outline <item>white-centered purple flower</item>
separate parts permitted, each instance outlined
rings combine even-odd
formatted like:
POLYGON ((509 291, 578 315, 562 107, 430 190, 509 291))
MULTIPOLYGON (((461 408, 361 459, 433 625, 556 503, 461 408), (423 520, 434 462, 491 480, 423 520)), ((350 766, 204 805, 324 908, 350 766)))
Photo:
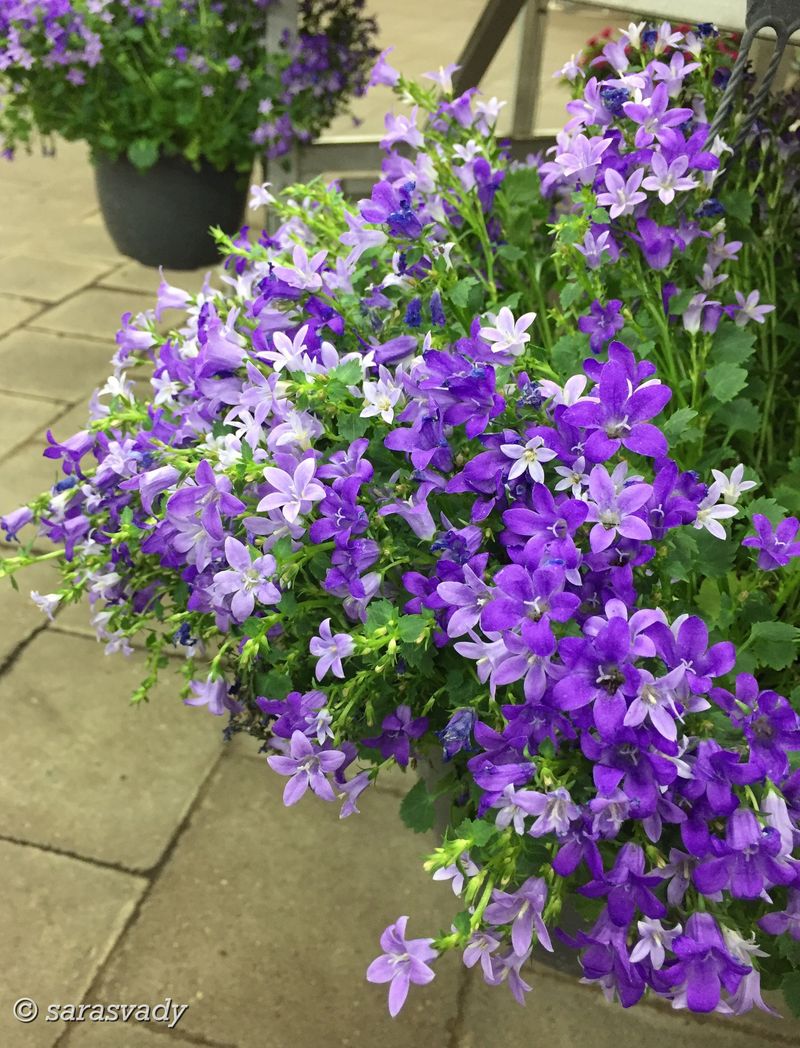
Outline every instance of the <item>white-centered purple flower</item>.
POLYGON ((661 153, 654 153, 650 163, 653 173, 644 179, 641 184, 644 189, 651 192, 657 192, 661 202, 668 205, 673 201, 676 193, 690 190, 697 187, 696 179, 686 176, 689 162, 688 158, 680 155, 668 163, 661 153))
POLYGON ((600 206, 608 207, 610 219, 615 219, 632 213, 637 205, 643 203, 647 198, 646 194, 640 191, 644 175, 644 169, 638 168, 626 179, 613 168, 607 168, 604 177, 606 191, 597 194, 597 202, 600 206))
POLYGON ((395 1018, 405 1002, 411 984, 424 985, 430 983, 436 975, 427 962, 435 960, 438 956, 437 951, 432 948, 433 938, 406 939, 407 916, 400 916, 396 922, 385 929, 380 939, 380 945, 385 952, 369 965, 366 975, 367 980, 373 983, 390 983, 388 1002, 390 1015, 395 1018))
POLYGON ((652 488, 650 484, 636 483, 627 486, 618 494, 605 466, 596 465, 589 476, 588 521, 596 522, 590 533, 590 542, 593 552, 599 552, 611 545, 617 534, 634 539, 647 539, 651 537, 650 528, 643 518, 637 514, 651 496, 652 488))
POLYGON ((666 957, 666 949, 671 948, 673 941, 682 931, 681 925, 677 925, 672 929, 666 929, 658 919, 646 918, 637 922, 639 938, 630 955, 630 963, 638 963, 645 960, 649 960, 655 970, 660 970, 664 965, 666 957))
POLYGON ((252 558, 248 547, 230 535, 225 540, 224 551, 230 569, 217 572, 214 577, 214 590, 221 596, 225 597, 231 595, 231 611, 235 620, 241 623, 253 614, 256 602, 267 605, 280 603, 281 592, 271 580, 276 570, 276 562, 273 556, 268 554, 263 556, 252 558))
POLYGON ((315 745, 303 732, 295 730, 290 738, 289 755, 271 755, 266 759, 270 767, 279 774, 290 777, 284 789, 283 801, 286 806, 291 806, 298 802, 309 788, 324 801, 335 801, 335 793, 327 776, 338 769, 346 759, 345 753, 335 749, 322 749, 315 745))
POLYGON ((456 896, 460 896, 463 890, 466 878, 470 878, 478 874, 480 868, 471 860, 468 852, 463 852, 459 858, 458 862, 438 869, 432 875, 433 881, 450 881, 452 890, 456 896))
POLYGON ((325 249, 317 252, 309 259, 306 249, 298 243, 294 248, 292 254, 292 265, 277 264, 273 267, 275 276, 291 287, 312 292, 322 290, 322 278, 319 271, 323 265, 328 253, 325 249))
POLYGON ((552 953, 552 946, 549 934, 542 918, 542 914, 548 895, 546 882, 541 877, 529 877, 516 892, 510 893, 495 889, 492 895, 492 901, 485 911, 486 920, 495 925, 511 924, 511 943, 516 954, 523 955, 530 950, 534 929, 540 944, 552 953))
POLYGON ((309 644, 309 650, 318 660, 315 670, 316 679, 321 680, 329 670, 338 678, 345 678, 342 659, 351 655, 355 648, 352 636, 345 633, 331 634, 331 621, 328 617, 320 623, 318 636, 312 638, 309 644))
POLYGON ((261 512, 279 509, 289 525, 295 523, 300 515, 308 513, 315 502, 325 498, 325 488, 320 482, 314 479, 316 464, 314 458, 307 458, 299 462, 292 473, 276 467, 266 467, 263 476, 274 491, 263 497, 258 504, 257 510, 261 512))

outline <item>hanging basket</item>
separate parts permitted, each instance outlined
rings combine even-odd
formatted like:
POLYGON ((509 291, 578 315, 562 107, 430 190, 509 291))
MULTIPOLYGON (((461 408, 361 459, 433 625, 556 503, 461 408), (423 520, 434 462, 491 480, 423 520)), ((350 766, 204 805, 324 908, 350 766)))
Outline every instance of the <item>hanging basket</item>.
POLYGON ((231 235, 239 229, 244 215, 248 178, 233 168, 220 171, 205 163, 197 171, 182 158, 162 158, 146 171, 140 171, 125 158, 112 160, 99 159, 95 167, 95 179, 100 206, 109 232, 116 247, 123 254, 147 266, 162 266, 176 270, 189 270, 218 262, 219 254, 208 229, 217 226, 231 235))

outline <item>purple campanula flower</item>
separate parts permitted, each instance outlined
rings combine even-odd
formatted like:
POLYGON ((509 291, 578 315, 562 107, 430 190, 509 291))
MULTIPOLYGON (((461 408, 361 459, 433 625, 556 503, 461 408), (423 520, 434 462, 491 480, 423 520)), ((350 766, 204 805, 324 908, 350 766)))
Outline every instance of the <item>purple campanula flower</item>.
POLYGON ((591 397, 569 407, 564 412, 564 421, 589 431, 584 447, 585 457, 592 462, 604 462, 619 450, 620 445, 635 453, 655 458, 663 457, 667 451, 667 442, 660 430, 647 421, 660 413, 671 397, 671 389, 659 383, 647 383, 631 392, 628 377, 622 364, 616 360, 611 360, 602 367, 599 381, 591 397))
POLYGON ((248 548, 243 543, 228 535, 224 543, 225 557, 231 569, 217 572, 214 577, 214 590, 222 596, 232 595, 231 611, 236 621, 242 622, 252 614, 257 600, 262 604, 277 604, 281 598, 281 593, 275 584, 269 580, 276 572, 275 558, 270 554, 252 559, 248 548))
POLYGON ((306 458, 296 465, 293 474, 276 467, 266 467, 263 475, 274 491, 261 499, 256 509, 260 512, 279 509, 289 524, 295 523, 300 515, 308 513, 314 502, 323 499, 326 494, 325 487, 314 479, 316 465, 313 458, 306 458))
POLYGON ((760 927, 769 934, 777 936, 787 934, 796 941, 800 941, 800 888, 791 888, 788 893, 788 901, 786 907, 783 911, 775 911, 767 914, 757 922, 760 927))
POLYGON ((466 967, 471 968, 480 961, 485 980, 490 981, 494 976, 492 965, 492 954, 501 946, 501 938, 487 931, 476 931, 472 935, 464 949, 462 959, 466 967))
POLYGON ((298 802, 310 786, 313 792, 322 799, 329 801, 335 800, 335 794, 327 775, 339 768, 345 759, 345 754, 340 750, 316 748, 303 732, 295 730, 290 738, 289 755, 269 755, 267 761, 271 768, 279 774, 290 777, 284 789, 283 801, 286 806, 291 806, 298 802))
POLYGON ((596 464, 589 475, 588 498, 588 521, 595 522, 590 534, 590 543, 593 552, 602 551, 614 542, 617 535, 637 540, 648 539, 652 534, 648 525, 638 512, 652 495, 652 488, 649 484, 639 483, 630 484, 618 492, 605 467, 596 464))
POLYGON ((579 330, 590 335, 590 349, 595 353, 599 353, 607 342, 614 338, 615 334, 623 328, 625 322, 620 313, 621 300, 611 299, 605 307, 595 298, 590 307, 590 315, 578 318, 578 324, 579 330))
POLYGON ((479 868, 470 858, 468 852, 463 852, 459 858, 458 862, 435 871, 432 877, 434 881, 450 880, 452 891, 457 896, 461 896, 466 878, 470 878, 479 873, 479 868))
POLYGON ((694 869, 694 884, 706 895, 728 887, 733 898, 758 899, 772 885, 787 885, 793 883, 797 875, 797 868, 780 861, 781 841, 778 831, 770 827, 761 827, 754 813, 740 808, 728 817, 725 844, 713 847, 717 857, 705 859, 694 869))
POLYGON ((355 647, 353 639, 349 634, 343 633, 332 634, 330 625, 331 621, 329 617, 320 623, 319 635, 311 639, 309 646, 310 653, 318 659, 315 669, 315 676, 317 680, 321 680, 329 670, 338 678, 344 678, 345 674, 342 663, 342 659, 353 654, 355 647))
POLYGON ((642 181, 642 188, 651 192, 657 192, 662 204, 669 205, 674 199, 675 193, 690 190, 697 187, 697 183, 693 178, 685 176, 689 163, 688 157, 680 156, 669 162, 659 153, 655 153, 650 161, 653 173, 642 181))
POLYGON ((597 204, 609 208, 609 216, 613 220, 633 213, 637 205, 647 201, 647 194, 640 191, 645 170, 641 168, 636 169, 626 180, 619 172, 612 168, 607 168, 603 177, 607 191, 597 194, 597 204))
POLYGON ((411 984, 424 985, 431 982, 436 975, 426 962, 435 960, 439 954, 432 948, 433 938, 406 939, 407 916, 402 916, 382 933, 380 941, 384 954, 377 958, 369 965, 366 975, 367 980, 374 983, 390 982, 389 997, 389 1013, 393 1018, 397 1015, 405 1002, 411 984))
POLYGON ((407 767, 410 757, 410 743, 424 735, 428 727, 428 717, 413 718, 411 708, 401 703, 394 712, 383 719, 379 736, 362 739, 363 745, 379 749, 385 760, 392 756, 400 766, 407 767))
POLYGON ((20 530, 28 524, 32 522, 34 518, 33 512, 27 507, 22 507, 0 517, 0 526, 5 533, 6 541, 9 542, 17 540, 17 536, 20 530))
POLYGON ((608 913, 611 920, 616 926, 628 928, 638 908, 646 917, 663 918, 667 913, 666 907, 650 890, 661 882, 661 875, 656 873, 644 874, 645 854, 640 846, 630 843, 623 846, 617 856, 613 868, 601 879, 597 879, 579 889, 579 893, 591 897, 607 896, 608 913))
POLYGON ((761 514, 755 513, 752 519, 756 534, 742 539, 742 546, 759 549, 758 566, 761 570, 770 571, 787 565, 791 559, 800 555, 800 543, 795 540, 800 523, 796 517, 789 517, 783 520, 774 528, 769 519, 761 514))
POLYGON ((542 918, 542 914, 547 898, 548 891, 544 878, 530 877, 512 894, 495 888, 492 894, 492 900, 485 911, 486 920, 494 925, 511 924, 511 942, 516 954, 523 955, 530 950, 534 929, 539 943, 552 953, 552 946, 549 934, 542 918))
POLYGON ((468 564, 464 566, 464 582, 447 581, 438 584, 437 593, 448 606, 455 609, 448 619, 447 630, 448 636, 455 638, 461 636, 473 628, 480 619, 484 608, 491 598, 493 590, 483 582, 468 564))
POLYGON ((349 780, 343 781, 337 781, 336 785, 344 799, 339 817, 341 819, 346 818, 355 813, 360 813, 356 803, 359 796, 371 783, 370 771, 366 770, 359 773, 349 780))
POLYGON ((754 678, 741 674, 748 686, 745 690, 737 687, 737 696, 747 694, 752 704, 752 712, 742 718, 741 726, 750 746, 751 760, 763 769, 764 773, 774 781, 780 781, 789 769, 788 753, 800 749, 800 718, 786 698, 770 690, 759 692, 754 678))
POLYGON ((757 290, 752 292, 746 297, 738 290, 734 292, 738 303, 734 310, 734 320, 737 326, 743 326, 750 320, 760 324, 764 324, 766 315, 775 310, 775 305, 759 305, 760 294, 757 290))
POLYGON ((661 82, 654 88, 651 96, 639 102, 627 102, 622 106, 626 117, 638 125, 634 141, 635 147, 641 149, 648 146, 668 128, 679 126, 693 117, 693 110, 685 108, 669 108, 669 92, 665 83, 661 82))
POLYGON ((453 713, 444 729, 436 733, 443 744, 443 759, 448 762, 458 753, 465 749, 471 749, 470 738, 477 714, 470 708, 458 709, 453 713))
POLYGON ((667 268, 671 261, 675 248, 683 249, 683 242, 676 231, 670 227, 659 227, 655 221, 649 218, 638 218, 637 223, 637 234, 628 234, 640 247, 645 260, 650 268, 659 271, 667 268))
POLYGON ((205 681, 191 681, 190 686, 193 692, 193 696, 184 700, 184 705, 197 706, 206 705, 210 713, 219 716, 223 714, 226 710, 232 713, 240 713, 244 708, 230 696, 228 685, 223 678, 214 679, 210 677, 205 681))
POLYGON ((671 947, 678 961, 662 970, 668 983, 677 989, 680 998, 690 1010, 701 1013, 714 1011, 719 1006, 722 986, 730 995, 736 992, 742 979, 751 969, 733 959, 727 949, 718 925, 713 916, 707 913, 697 912, 689 916, 684 933, 676 938, 671 947))

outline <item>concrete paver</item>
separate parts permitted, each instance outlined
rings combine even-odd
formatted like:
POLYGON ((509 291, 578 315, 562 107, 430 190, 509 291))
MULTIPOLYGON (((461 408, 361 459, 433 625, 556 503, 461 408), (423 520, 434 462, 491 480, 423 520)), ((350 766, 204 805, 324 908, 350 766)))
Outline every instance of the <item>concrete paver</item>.
POLYGON ((92 341, 77 334, 64 338, 57 329, 45 331, 20 328, 0 339, 0 370, 3 390, 32 395, 38 395, 72 403, 80 399, 87 402, 92 389, 104 382, 111 370, 110 361, 115 349, 114 336, 118 323, 119 316, 113 325, 109 324, 103 329, 102 341, 92 341))
POLYGON ((683 1011, 674 1011, 659 1002, 623 1010, 619 1004, 607 1002, 597 987, 583 985, 540 964, 534 964, 524 978, 533 988, 523 1008, 518 1005, 505 987, 488 987, 477 970, 470 971, 457 1040, 457 1048, 527 1048, 533 1042, 553 1048, 626 1048, 633 1045, 679 1044, 684 1048, 785 1048, 800 1043, 800 1022, 752 1013, 734 1020, 720 1016, 698 1017, 683 1011))
POLYGON ((0 682, 0 765, 5 769, 0 787, 0 834, 133 869, 146 871, 157 863, 221 751, 220 723, 183 706, 178 697, 180 681, 174 671, 168 672, 148 703, 132 710, 128 700, 146 668, 140 658, 104 655, 102 647, 91 640, 47 630, 35 638, 0 682))
POLYGON ((0 336, 12 330, 41 311, 42 307, 41 303, 34 302, 4 294, 0 294, 0 336))
POLYGON ((138 313, 153 307, 152 297, 100 288, 91 288, 81 292, 68 300, 47 310, 37 317, 35 328, 68 335, 84 335, 107 341, 112 351, 114 347, 113 337, 120 325, 120 318, 125 312, 138 313))
POLYGON ((57 265, 48 265, 39 258, 24 253, 0 259, 0 287, 4 292, 50 303, 57 302, 91 284, 109 270, 110 266, 106 263, 89 261, 84 264, 61 262, 57 265))
POLYGON ((99 990, 104 999, 136 999, 165 991, 192 1004, 181 1023, 181 1031, 248 1048, 307 1048, 324 1043, 327 1048, 404 1048, 415 1043, 447 1046, 454 1019, 460 970, 457 963, 442 963, 430 987, 415 987, 401 1016, 391 1021, 386 1010, 386 988, 368 984, 363 977, 368 964, 379 951, 378 938, 385 925, 403 913, 412 915, 411 932, 421 935, 438 930, 453 900, 446 887, 432 882, 420 866, 431 842, 401 829, 397 822, 397 798, 382 794, 361 795, 361 815, 339 821, 336 808, 308 795, 296 809, 285 809, 280 801, 284 782, 262 763, 228 756, 215 774, 185 833, 104 974, 99 990))
POLYGON ((0 907, 0 964, 3 974, 0 992, 0 1042, 4 1048, 50 1048, 64 1031, 62 1022, 46 1022, 47 1004, 80 1003, 95 974, 113 946, 146 886, 145 879, 23 845, 0 840, 0 867, 3 871, 3 903, 0 907), (12 1005, 23 996, 34 1000, 40 1009, 39 1017, 28 1025, 12 1019, 12 1005))

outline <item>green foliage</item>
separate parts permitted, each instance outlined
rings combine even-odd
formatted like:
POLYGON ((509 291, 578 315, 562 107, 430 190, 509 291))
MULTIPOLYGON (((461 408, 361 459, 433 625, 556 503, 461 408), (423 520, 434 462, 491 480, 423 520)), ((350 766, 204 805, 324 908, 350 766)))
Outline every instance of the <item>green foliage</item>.
POLYGON ((785 669, 795 661, 800 634, 800 629, 788 623, 776 621, 763 621, 754 623, 751 629, 748 646, 758 665, 776 670, 785 669))
POLYGON ((405 826, 417 833, 425 833, 433 829, 435 812, 433 798, 427 789, 425 782, 420 779, 403 799, 400 806, 400 814, 405 826))
POLYGON ((727 361, 715 365, 708 369, 706 376, 710 392, 715 399, 721 403, 727 403, 737 396, 747 384, 747 371, 742 367, 727 361))

